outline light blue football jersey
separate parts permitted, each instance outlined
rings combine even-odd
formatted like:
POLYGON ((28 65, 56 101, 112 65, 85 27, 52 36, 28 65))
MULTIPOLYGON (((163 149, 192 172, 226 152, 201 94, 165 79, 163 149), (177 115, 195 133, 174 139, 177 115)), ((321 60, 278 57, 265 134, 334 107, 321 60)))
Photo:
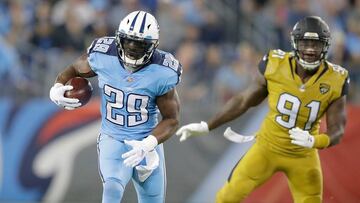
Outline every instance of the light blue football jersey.
POLYGON ((156 97, 163 95, 175 87, 179 83, 182 70, 181 64, 169 53, 156 49, 149 64, 132 73, 126 70, 119 59, 116 45, 114 37, 104 37, 94 40, 88 50, 88 61, 92 70, 96 73, 98 77, 101 99, 101 107, 102 123, 100 133, 111 136, 120 141, 134 139, 139 140, 149 135, 158 122, 158 108, 156 104, 156 97))

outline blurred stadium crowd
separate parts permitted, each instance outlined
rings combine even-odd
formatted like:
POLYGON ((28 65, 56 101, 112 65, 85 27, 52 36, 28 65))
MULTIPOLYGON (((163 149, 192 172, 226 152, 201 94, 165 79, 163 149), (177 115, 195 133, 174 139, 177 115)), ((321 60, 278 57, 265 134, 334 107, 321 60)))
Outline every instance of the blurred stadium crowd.
POLYGON ((0 76, 3 86, 0 91, 1 97, 10 96, 21 102, 33 96, 47 97, 57 72, 86 50, 94 38, 114 34, 120 20, 128 13, 139 9, 149 11, 157 17, 160 25, 160 43, 159 48, 171 52, 180 60, 184 67, 183 78, 179 91, 182 102, 192 107, 221 104, 236 92, 245 88, 256 70, 258 61, 270 49, 291 50, 289 32, 296 21, 307 15, 318 15, 326 20, 332 32, 332 39, 329 60, 346 68, 350 71, 352 82, 349 101, 360 103, 360 25, 360 0, 319 0, 315 1, 305 0, 224 0, 220 1, 202 0, 42 0, 1 0, 0 5, 0 76))

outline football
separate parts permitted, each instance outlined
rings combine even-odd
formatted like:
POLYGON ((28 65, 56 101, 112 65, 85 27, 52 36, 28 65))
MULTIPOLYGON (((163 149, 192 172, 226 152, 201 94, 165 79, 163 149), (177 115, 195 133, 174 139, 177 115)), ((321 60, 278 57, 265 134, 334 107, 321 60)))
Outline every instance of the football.
POLYGON ((70 98, 76 98, 80 100, 81 106, 85 105, 90 99, 91 98, 93 89, 91 83, 87 79, 80 77, 76 77, 71 79, 64 85, 69 85, 73 86, 73 89, 65 92, 64 95, 65 97, 70 98))

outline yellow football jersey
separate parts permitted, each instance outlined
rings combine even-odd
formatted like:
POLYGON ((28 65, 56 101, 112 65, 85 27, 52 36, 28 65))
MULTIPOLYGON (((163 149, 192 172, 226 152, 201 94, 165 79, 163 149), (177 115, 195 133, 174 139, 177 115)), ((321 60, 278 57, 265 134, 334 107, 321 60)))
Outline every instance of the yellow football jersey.
POLYGON ((264 76, 267 83, 269 112, 263 122, 260 129, 257 133, 258 141, 266 144, 274 150, 280 153, 290 155, 298 155, 305 154, 312 149, 308 149, 292 144, 288 131, 294 127, 298 127, 302 129, 307 130, 313 135, 319 134, 319 125, 320 119, 324 114, 331 103, 343 95, 345 91, 343 88, 347 86, 348 73, 344 68, 326 61, 321 65, 316 73, 304 84, 295 72, 296 62, 294 55, 290 52, 284 52, 280 50, 271 50, 264 60, 264 76))

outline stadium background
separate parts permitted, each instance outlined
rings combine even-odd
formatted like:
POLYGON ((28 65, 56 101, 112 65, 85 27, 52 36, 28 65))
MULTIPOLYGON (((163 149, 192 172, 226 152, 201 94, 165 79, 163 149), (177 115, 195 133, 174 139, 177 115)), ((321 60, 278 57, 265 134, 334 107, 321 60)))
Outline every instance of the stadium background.
MULTIPOLYGON (((245 88, 256 69, 258 61, 270 49, 290 50, 289 32, 296 21, 307 15, 319 15, 327 21, 332 32, 332 44, 329 53, 330 61, 342 65, 350 71, 351 81, 348 109, 348 123, 345 137, 340 145, 321 152, 325 181, 325 202, 350 203, 360 202, 360 164, 357 158, 358 153, 360 113, 360 0, 354 0, 254 0, 225 0, 219 1, 201 0, 44 0, 1 0, 0 5, 0 78, 2 82, 0 95, 0 202, 63 202, 67 203, 88 202, 101 202, 101 182, 97 171, 96 138, 99 127, 99 104, 96 87, 91 103, 75 111, 65 111, 58 108, 48 99, 48 93, 58 72, 83 52, 95 37, 113 34, 120 20, 129 12, 141 9, 149 11, 157 17, 160 25, 160 49, 172 52, 183 64, 184 70, 181 83, 178 88, 181 100, 181 124, 207 119, 235 93, 245 88)), ((251 144, 243 145, 231 144, 220 135, 225 128, 219 128, 207 138, 199 138, 180 144, 174 136, 165 145, 167 168, 167 202, 173 203, 182 202, 203 203, 212 202, 216 191, 224 182, 230 170, 251 144)), ((246 202, 261 203, 291 202, 285 179, 280 174, 276 176, 250 196, 246 202)), ((266 101, 261 106, 251 110, 242 117, 229 124, 237 131, 246 134, 254 133, 266 112, 266 101)), ((123 202, 136 202, 134 191, 129 184, 123 202)), ((97 86, 96 80, 91 79, 93 86, 97 86)))

